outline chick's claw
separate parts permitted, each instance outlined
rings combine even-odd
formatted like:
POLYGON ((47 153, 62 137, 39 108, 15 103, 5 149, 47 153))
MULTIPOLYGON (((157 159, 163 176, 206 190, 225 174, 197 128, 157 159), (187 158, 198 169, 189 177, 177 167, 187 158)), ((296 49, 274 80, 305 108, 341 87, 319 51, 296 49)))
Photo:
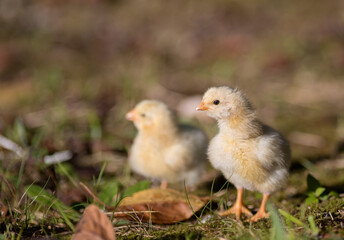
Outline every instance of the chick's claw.
POLYGON ((270 213, 266 213, 265 211, 258 211, 255 215, 248 220, 250 222, 255 222, 259 220, 260 219, 264 218, 268 218, 270 215, 270 213))
POLYGON ((262 218, 268 218, 270 214, 268 213, 266 213, 266 204, 268 199, 270 195, 271 194, 265 193, 264 192, 262 202, 260 207, 258 211, 249 221, 253 222, 257 221, 262 218))
POLYGON ((219 213, 220 216, 226 216, 231 214, 235 214, 237 219, 239 220, 241 216, 241 213, 243 213, 248 216, 250 217, 254 215, 245 207, 245 206, 237 204, 236 204, 228 210, 223 212, 219 213))

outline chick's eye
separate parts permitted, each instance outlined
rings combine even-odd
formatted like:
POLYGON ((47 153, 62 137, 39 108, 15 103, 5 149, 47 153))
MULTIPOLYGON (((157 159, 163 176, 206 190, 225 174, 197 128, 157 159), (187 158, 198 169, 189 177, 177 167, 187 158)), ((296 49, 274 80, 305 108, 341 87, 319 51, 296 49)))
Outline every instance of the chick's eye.
POLYGON ((145 113, 141 113, 142 118, 143 117, 146 117, 146 114, 145 113))
POLYGON ((221 102, 219 100, 215 100, 214 99, 213 104, 217 105, 221 102))

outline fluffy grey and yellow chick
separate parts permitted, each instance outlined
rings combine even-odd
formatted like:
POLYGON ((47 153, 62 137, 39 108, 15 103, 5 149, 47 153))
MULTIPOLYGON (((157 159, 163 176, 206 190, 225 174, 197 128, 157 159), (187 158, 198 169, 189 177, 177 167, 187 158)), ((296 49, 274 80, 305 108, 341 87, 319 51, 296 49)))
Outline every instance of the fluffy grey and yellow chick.
POLYGON ((252 217, 252 213, 242 205, 243 189, 246 189, 263 193, 263 199, 259 211, 249 220, 254 221, 268 216, 265 210, 265 206, 268 199, 269 195, 280 189, 286 181, 288 176, 288 170, 290 159, 290 150, 288 142, 280 133, 268 126, 261 123, 256 116, 255 111, 250 103, 241 91, 228 87, 212 87, 204 94, 203 99, 196 110, 204 111, 211 117, 217 120, 219 128, 219 132, 211 141, 208 150, 208 157, 214 168, 220 170, 229 182, 230 181, 237 189, 237 200, 233 207, 220 215, 235 214, 237 218, 240 218, 242 212, 252 217))
POLYGON ((129 162, 132 170, 148 178, 155 179, 162 181, 161 187, 166 188, 168 182, 178 182, 182 183, 185 179, 186 186, 194 186, 200 179, 205 167, 206 158, 207 138, 203 131, 195 127, 184 125, 178 125, 176 117, 173 113, 164 103, 153 100, 144 100, 126 115, 127 119, 132 121, 138 130, 138 133, 135 139, 129 155, 129 162))

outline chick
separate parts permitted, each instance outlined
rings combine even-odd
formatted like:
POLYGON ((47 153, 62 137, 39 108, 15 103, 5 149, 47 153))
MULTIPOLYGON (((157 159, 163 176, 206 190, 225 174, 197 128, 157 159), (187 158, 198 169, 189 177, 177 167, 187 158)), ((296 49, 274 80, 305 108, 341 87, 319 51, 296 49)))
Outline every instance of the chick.
POLYGON ((148 178, 160 180, 162 188, 166 188, 168 183, 180 182, 181 184, 185 179, 186 186, 190 187, 195 185, 200 179, 205 167, 206 159, 207 138, 203 131, 195 127, 183 125, 178 125, 175 116, 164 103, 153 100, 144 100, 137 105, 134 109, 127 113, 126 118, 134 123, 138 131, 129 155, 129 162, 132 170, 148 178))
POLYGON ((208 148, 208 156, 213 167, 221 171, 228 181, 230 181, 237 189, 237 199, 233 207, 226 211, 221 213, 221 215, 235 214, 237 219, 240 219, 241 213, 251 216, 253 214, 242 204, 243 193, 244 189, 263 193, 263 198, 259 210, 254 216, 250 218, 250 221, 256 221, 261 218, 269 216, 265 209, 266 203, 270 195, 282 187, 286 181, 288 176, 288 169, 290 161, 290 148, 286 139, 277 131, 259 121, 256 116, 255 111, 250 103, 241 91, 228 87, 212 87, 204 94, 203 99, 196 110, 204 111, 211 117, 216 119, 218 123, 219 132, 211 141, 208 148))

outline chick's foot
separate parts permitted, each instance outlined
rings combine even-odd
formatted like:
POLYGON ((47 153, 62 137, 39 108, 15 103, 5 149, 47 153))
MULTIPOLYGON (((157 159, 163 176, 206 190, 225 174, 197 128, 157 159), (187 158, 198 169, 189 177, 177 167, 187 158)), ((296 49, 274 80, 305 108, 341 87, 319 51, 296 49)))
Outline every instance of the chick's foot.
POLYGON ((262 218, 268 218, 270 215, 271 214, 264 211, 258 211, 255 215, 248 220, 248 221, 253 222, 255 222, 262 218))
POLYGON ((253 222, 257 221, 262 218, 268 218, 270 214, 268 213, 266 213, 266 204, 268 199, 270 195, 271 194, 265 193, 263 193, 263 197, 261 205, 258 211, 249 221, 253 222))
POLYGON ((241 204, 237 204, 237 202, 234 206, 229 209, 230 210, 224 211, 219 213, 220 216, 226 216, 231 214, 235 214, 236 215, 236 219, 240 219, 241 213, 243 213, 248 216, 253 216, 253 215, 246 207, 241 204))

